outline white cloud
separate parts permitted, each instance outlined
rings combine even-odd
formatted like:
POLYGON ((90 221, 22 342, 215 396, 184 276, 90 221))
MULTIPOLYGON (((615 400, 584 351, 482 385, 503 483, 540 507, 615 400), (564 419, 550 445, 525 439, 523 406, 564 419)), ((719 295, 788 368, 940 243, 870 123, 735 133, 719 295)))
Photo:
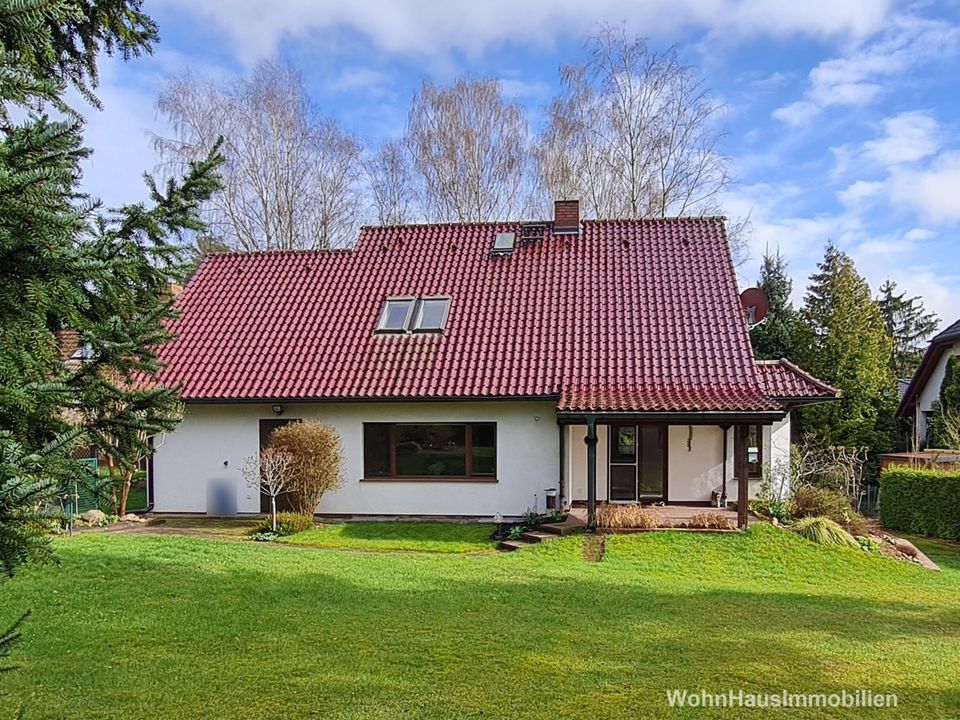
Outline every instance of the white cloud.
POLYGON ((549 45, 562 38, 581 37, 603 22, 627 22, 628 30, 646 36, 668 34, 688 28, 704 29, 718 36, 784 36, 799 33, 815 37, 866 37, 881 28, 890 6, 889 0, 808 0, 802 4, 749 0, 598 0, 586 3, 581 0, 488 0, 482 3, 436 2, 432 0, 380 0, 325 2, 310 0, 233 0, 229 2, 198 2, 194 0, 158 0, 157 4, 200 17, 226 34, 237 58, 248 65, 275 53, 283 39, 307 37, 310 33, 343 30, 364 35, 378 50, 417 56, 442 55, 454 50, 476 55, 501 42, 549 45))
POLYGON ((887 167, 900 164, 915 162, 934 154, 940 149, 941 139, 937 121, 928 111, 910 111, 883 120, 884 136, 863 144, 863 153, 866 157, 887 167))
POLYGON ((822 61, 809 72, 809 85, 803 101, 798 101, 774 111, 773 117, 788 124, 795 125, 811 121, 816 115, 818 110, 834 106, 858 107, 872 104, 893 88, 895 81, 919 66, 956 53, 960 40, 960 30, 945 21, 928 19, 906 14, 898 14, 889 18, 878 36, 862 44, 855 44, 840 57, 822 61))
POLYGON ((548 83, 541 81, 526 81, 514 78, 503 78, 501 81, 501 86, 504 96, 509 99, 521 99, 544 100, 550 97, 553 91, 553 87, 548 83))
POLYGON ((938 224, 956 224, 960 222, 960 151, 951 151, 941 155, 925 167, 894 168, 890 180, 890 200, 898 207, 916 212, 923 220, 938 224))
POLYGON ((328 84, 327 89, 335 93, 376 93, 391 83, 391 77, 386 73, 372 68, 360 67, 352 67, 344 70, 328 84))
POLYGON ((884 182, 878 181, 870 181, 858 180, 838 193, 838 198, 844 205, 851 206, 861 206, 864 202, 878 197, 883 191, 885 186, 884 182))

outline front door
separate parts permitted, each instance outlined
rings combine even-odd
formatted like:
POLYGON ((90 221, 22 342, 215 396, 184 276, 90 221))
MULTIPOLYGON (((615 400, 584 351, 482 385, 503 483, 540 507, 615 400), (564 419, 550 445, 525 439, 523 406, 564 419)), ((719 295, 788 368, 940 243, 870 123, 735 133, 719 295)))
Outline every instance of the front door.
POLYGON ((609 499, 613 502, 653 502, 666 500, 666 425, 611 425, 609 429, 610 446, 609 451, 609 499))
MULTIPOLYGON (((269 446, 271 437, 274 431, 292 422, 299 422, 299 420, 289 419, 261 419, 259 422, 259 444, 261 452, 269 446)), ((277 512, 287 512, 292 509, 287 492, 277 495, 277 512)), ((260 511, 263 513, 270 513, 270 497, 266 494, 261 492, 260 499, 260 511)))

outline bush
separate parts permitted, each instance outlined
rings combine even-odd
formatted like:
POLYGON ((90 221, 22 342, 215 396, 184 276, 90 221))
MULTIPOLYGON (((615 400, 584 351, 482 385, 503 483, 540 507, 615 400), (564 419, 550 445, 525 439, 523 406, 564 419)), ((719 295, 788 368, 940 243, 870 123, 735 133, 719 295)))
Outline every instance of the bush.
POLYGON ((291 423, 274 431, 271 437, 271 447, 289 454, 293 459, 294 472, 288 489, 291 506, 296 514, 308 516, 313 515, 325 492, 342 487, 341 467, 343 462, 342 444, 339 437, 332 427, 323 423, 306 421, 291 423))
POLYGON ((780 524, 788 524, 792 519, 786 502, 780 500, 758 499, 748 500, 748 511, 763 519, 770 520, 776 519, 780 524))
POLYGON ((820 517, 826 517, 837 523, 851 533, 861 535, 866 531, 866 524, 862 517, 854 510, 846 494, 842 491, 806 485, 802 485, 795 488, 790 505, 790 513, 795 518, 820 517))
MULTIPOLYGON (((278 536, 284 536, 296 534, 304 531, 313 528, 315 524, 312 516, 289 512, 281 512, 277 514, 277 528, 275 534, 278 536)), ((268 515, 257 527, 255 533, 272 533, 271 519, 268 515)))
POLYGON ((702 512, 693 515, 687 523, 687 528, 712 529, 733 530, 737 527, 727 516, 714 512, 702 512))
POLYGON ((960 470, 947 471, 894 466, 884 470, 880 477, 880 521, 884 528, 950 539, 960 539, 960 470))
POLYGON ((796 521, 791 529, 807 539, 822 545, 835 546, 845 546, 859 549, 861 545, 855 538, 840 525, 829 518, 820 516, 808 516, 796 521))
POLYGON ((639 504, 600 504, 597 509, 596 523, 598 527, 607 529, 624 528, 652 529, 666 526, 659 514, 653 510, 643 509, 639 504))

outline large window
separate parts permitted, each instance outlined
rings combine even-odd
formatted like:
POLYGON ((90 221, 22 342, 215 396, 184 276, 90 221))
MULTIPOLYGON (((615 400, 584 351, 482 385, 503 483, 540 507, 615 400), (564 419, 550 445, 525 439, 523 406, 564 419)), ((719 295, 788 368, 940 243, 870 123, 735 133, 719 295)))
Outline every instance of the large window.
POLYGON ((388 298, 384 301, 376 329, 378 333, 442 332, 446 324, 450 306, 451 298, 444 296, 433 297, 400 297, 388 298))
POLYGON ((496 423, 428 424, 388 423, 365 423, 364 428, 364 477, 368 479, 380 478, 397 479, 472 479, 485 480, 494 479, 496 472, 496 423))

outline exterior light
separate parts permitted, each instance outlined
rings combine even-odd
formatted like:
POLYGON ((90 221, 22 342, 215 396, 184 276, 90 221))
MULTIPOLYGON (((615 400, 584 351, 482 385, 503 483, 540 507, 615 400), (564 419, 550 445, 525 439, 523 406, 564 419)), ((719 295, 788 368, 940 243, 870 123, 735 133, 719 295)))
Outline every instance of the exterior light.
POLYGON ((278 416, 282 415, 283 411, 283 406, 278 404, 272 406, 272 410, 274 414, 278 416))
POLYGON ((497 512, 494 516, 494 521, 496 524, 496 530, 495 534, 497 538, 501 538, 503 534, 502 530, 503 522, 503 517, 501 513, 497 512))

